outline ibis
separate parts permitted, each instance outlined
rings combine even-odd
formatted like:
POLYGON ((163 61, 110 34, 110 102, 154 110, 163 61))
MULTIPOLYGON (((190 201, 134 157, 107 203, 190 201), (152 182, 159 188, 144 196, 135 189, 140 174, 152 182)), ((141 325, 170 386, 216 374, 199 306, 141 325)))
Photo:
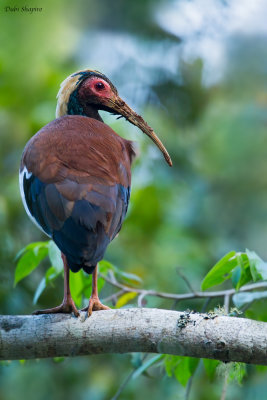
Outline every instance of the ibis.
POLYGON ((135 155, 133 142, 124 139, 103 122, 98 110, 103 110, 123 117, 150 137, 162 152, 168 164, 172 165, 171 159, 167 151, 151 127, 119 97, 117 89, 104 74, 93 70, 83 70, 71 74, 61 85, 57 98, 56 119, 46 125, 32 137, 26 145, 22 155, 20 170, 20 188, 23 204, 30 219, 47 235, 54 241, 60 250, 64 266, 64 297, 61 305, 50 309, 38 310, 35 314, 62 313, 73 313, 78 316, 79 312, 72 298, 69 283, 69 271, 77 272, 81 269, 92 276, 92 292, 87 309, 89 317, 93 311, 109 309, 99 301, 97 286, 97 264, 104 256, 107 247, 119 232, 126 214, 130 197, 131 175, 131 165, 135 155))

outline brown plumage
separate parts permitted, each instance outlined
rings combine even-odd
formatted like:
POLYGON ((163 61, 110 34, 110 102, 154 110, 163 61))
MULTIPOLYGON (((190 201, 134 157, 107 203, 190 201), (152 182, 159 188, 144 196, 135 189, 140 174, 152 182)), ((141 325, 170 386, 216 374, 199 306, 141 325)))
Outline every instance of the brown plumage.
POLYGON ((150 127, 119 98, 116 89, 106 77, 99 72, 87 70, 74 74, 63 82, 59 94, 57 113, 59 117, 40 130, 26 145, 22 158, 20 172, 20 186, 24 205, 29 215, 41 230, 53 239, 61 251, 64 264, 65 277, 64 284, 64 299, 61 305, 52 309, 39 311, 36 313, 61 312, 78 312, 71 297, 68 280, 69 268, 75 273, 82 268, 89 273, 93 273, 93 289, 88 308, 89 315, 95 310, 108 308, 101 304, 98 298, 96 282, 96 265, 103 257, 107 246, 119 231, 127 211, 130 194, 131 174, 130 167, 135 154, 132 142, 122 138, 103 122, 97 111, 101 109, 120 114, 139 127, 154 141, 163 152, 167 161, 171 164, 170 158, 164 147, 150 127))
POLYGON ((26 163, 31 172, 37 176, 44 182, 55 183, 67 177, 71 177, 79 182, 82 181, 82 177, 98 179, 110 185, 120 183, 129 187, 131 174, 130 168, 131 162, 135 154, 134 150, 133 143, 120 137, 108 126, 102 122, 94 119, 82 116, 64 116, 51 122, 39 131, 28 143, 25 148, 22 159, 22 169, 26 163))

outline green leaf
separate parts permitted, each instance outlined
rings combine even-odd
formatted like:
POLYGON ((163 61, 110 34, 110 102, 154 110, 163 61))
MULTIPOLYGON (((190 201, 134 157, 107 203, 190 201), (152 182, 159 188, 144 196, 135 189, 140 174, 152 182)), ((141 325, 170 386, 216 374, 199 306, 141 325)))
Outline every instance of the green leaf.
POLYGON ((257 372, 264 373, 266 373, 267 369, 267 366, 259 365, 255 365, 257 372))
POLYGON ((126 293, 121 296, 118 300, 116 304, 116 308, 119 308, 123 306, 129 302, 137 296, 137 293, 135 292, 128 292, 130 293, 126 293))
POLYGON ((106 276, 109 270, 110 270, 114 271, 115 267, 109 262, 105 260, 103 260, 98 263, 99 272, 106 276))
POLYGON ((231 362, 226 364, 221 362, 220 362, 218 366, 216 371, 219 376, 223 376, 223 377, 227 376, 227 383, 236 382, 237 382, 240 386, 246 374, 246 364, 238 362, 231 362))
POLYGON ((246 375, 246 364, 237 362, 235 362, 229 364, 229 369, 228 382, 231 382, 236 381, 240 386, 243 380, 246 375))
POLYGON ((26 252, 26 251, 33 250, 36 248, 41 247, 47 247, 49 242, 50 241, 41 242, 41 241, 39 242, 34 242, 29 244, 20 250, 17 254, 15 258, 15 262, 16 261, 20 258, 22 254, 26 252))
POLYGON ((259 291, 257 292, 240 292, 233 295, 233 301, 236 306, 236 307, 240 308, 245 305, 248 304, 252 303, 253 301, 267 298, 267 291, 259 291))
POLYGON ((82 296, 84 288, 86 283, 86 279, 84 275, 83 270, 78 271, 80 272, 74 273, 70 270, 70 288, 72 295, 74 301, 78 307, 80 307, 82 303, 82 296))
POLYGON ((236 253, 236 256, 237 266, 232 272, 231 277, 233 285, 234 286, 236 290, 238 290, 244 285, 252 281, 253 279, 251 274, 250 265, 248 257, 246 253, 236 253))
POLYGON ((200 359, 194 359, 190 357, 181 357, 176 367, 175 366, 174 374, 176 378, 181 384, 181 385, 185 387, 187 385, 188 381, 193 374, 198 364, 199 360, 200 359))
POLYGON ((161 355, 157 355, 151 358, 143 364, 136 370, 132 376, 132 379, 136 379, 137 378, 143 373, 150 367, 165 357, 164 355, 160 354, 161 355))
POLYGON ((50 283, 55 279, 61 274, 61 271, 57 271, 54 266, 51 266, 46 272, 45 276, 40 282, 35 292, 33 300, 33 304, 36 304, 40 296, 49 283, 50 283))
POLYGON ((237 287, 240 281, 242 273, 242 270, 240 266, 239 265, 235 267, 232 272, 231 279, 232 283, 235 288, 237 287))
POLYGON ((40 282, 35 292, 33 300, 33 304, 36 305, 39 298, 42 293, 46 287, 46 280, 44 276, 40 282))
POLYGON ((236 290, 239 290, 241 287, 250 282, 253 280, 249 264, 248 262, 246 266, 243 270, 242 268, 241 276, 236 286, 235 285, 236 290))
POLYGON ((200 359, 192 357, 187 357, 188 361, 188 366, 189 370, 191 373, 192 376, 195 371, 199 363, 200 359))
POLYGON ((173 376, 173 372, 174 368, 177 364, 178 362, 178 358, 176 358, 180 356, 178 356, 166 355, 164 359, 165 369, 168 376, 171 377, 173 376))
POLYGON ((246 248, 246 253, 249 261, 251 274, 253 278, 254 281, 261 280, 267 280, 267 263, 262 260, 254 251, 250 251, 246 248))
POLYGON ((17 264, 15 272, 14 287, 21 280, 30 274, 40 263, 48 254, 47 242, 37 242, 27 246, 26 250, 22 254, 17 264))
POLYGON ((201 287, 203 291, 213 286, 220 284, 230 277, 230 273, 237 265, 237 261, 236 257, 233 256, 237 255, 235 251, 230 251, 232 252, 227 253, 223 258, 218 261, 215 265, 208 273, 202 282, 202 283, 201 287))
POLYGON ((48 243, 48 253, 51 264, 55 269, 58 273, 59 272, 63 271, 63 262, 61 257, 61 253, 57 246, 56 245, 51 239, 48 243))
POLYGON ((210 381, 213 381, 215 377, 216 371, 216 369, 220 362, 218 360, 208 359, 203 359, 203 362, 205 370, 210 381))
POLYGON ((54 357, 53 360, 53 362, 58 363, 62 363, 65 359, 65 357, 54 357))
POLYGON ((177 380, 181 385, 185 387, 192 374, 192 373, 189 367, 188 360, 190 358, 186 357, 180 357, 180 358, 174 370, 174 375, 177 380))
POLYGON ((230 278, 231 278, 233 285, 237 291, 244 285, 252 281, 267 279, 267 265, 255 252, 251 252, 247 249, 246 253, 236 252, 230 252, 219 261, 209 272, 204 279, 202 283, 202 291, 212 286, 217 285, 221 283, 230 278))
MULTIPOLYGON (((88 299, 90 298, 92 291, 92 278, 87 276, 86 279, 86 283, 82 290, 82 293, 85 298, 88 299)), ((100 279, 100 282, 105 281, 101 278, 98 278, 98 283, 100 279)))
POLYGON ((60 275, 62 274, 62 271, 58 271, 54 266, 52 266, 48 268, 45 274, 46 285, 51 282, 60 275))
POLYGON ((170 378, 173 374, 180 384, 185 387, 187 385, 188 381, 195 371, 198 365, 199 361, 199 359, 190 357, 178 356, 166 356, 164 361, 165 363, 165 368, 167 374, 170 378))

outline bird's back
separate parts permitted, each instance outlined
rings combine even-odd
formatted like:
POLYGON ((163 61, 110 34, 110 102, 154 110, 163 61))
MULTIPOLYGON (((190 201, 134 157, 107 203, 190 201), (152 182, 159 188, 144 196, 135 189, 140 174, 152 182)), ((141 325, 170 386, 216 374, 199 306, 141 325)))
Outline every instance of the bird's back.
POLYGON ((118 136, 113 130, 103 123, 93 118, 77 116, 64 116, 53 121, 40 130, 26 145, 22 158, 20 172, 20 185, 25 208, 30 216, 45 233, 51 237, 66 256, 70 267, 74 272, 82 268, 88 272, 92 272, 98 261, 102 259, 107 246, 119 231, 127 210, 130 193, 130 183, 131 179, 130 168, 134 152, 132 143, 118 136))

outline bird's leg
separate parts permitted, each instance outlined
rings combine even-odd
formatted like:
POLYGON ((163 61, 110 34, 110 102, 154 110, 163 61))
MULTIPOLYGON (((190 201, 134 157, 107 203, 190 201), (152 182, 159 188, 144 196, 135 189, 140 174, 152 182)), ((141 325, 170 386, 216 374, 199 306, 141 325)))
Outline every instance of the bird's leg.
POLYGON ((77 318, 79 316, 79 312, 77 309, 71 296, 70 288, 69 283, 69 269, 67 263, 66 256, 62 253, 61 252, 62 261, 63 259, 64 269, 64 295, 63 302, 58 306, 53 308, 41 310, 38 310, 33 313, 35 315, 43 314, 58 313, 69 313, 73 312, 77 318))
POLYGON ((100 302, 98 294, 97 281, 97 270, 98 266, 97 265, 92 275, 92 293, 89 302, 88 307, 84 309, 86 311, 87 309, 88 315, 89 316, 91 316, 93 311, 105 310, 109 310, 110 308, 104 305, 100 302))

